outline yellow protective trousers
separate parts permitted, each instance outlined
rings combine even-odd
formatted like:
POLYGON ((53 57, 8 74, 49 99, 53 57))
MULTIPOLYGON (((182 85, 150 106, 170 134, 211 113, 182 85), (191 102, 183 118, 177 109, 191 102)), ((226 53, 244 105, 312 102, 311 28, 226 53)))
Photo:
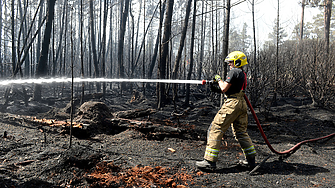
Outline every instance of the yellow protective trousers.
POLYGON ((244 99, 244 92, 240 92, 229 96, 228 97, 223 105, 216 115, 210 126, 208 130, 207 137, 207 144, 204 159, 213 162, 217 162, 220 147, 223 136, 231 124, 232 130, 235 138, 239 143, 246 158, 256 154, 256 151, 249 136, 247 132, 248 117, 247 112, 247 105, 244 99))

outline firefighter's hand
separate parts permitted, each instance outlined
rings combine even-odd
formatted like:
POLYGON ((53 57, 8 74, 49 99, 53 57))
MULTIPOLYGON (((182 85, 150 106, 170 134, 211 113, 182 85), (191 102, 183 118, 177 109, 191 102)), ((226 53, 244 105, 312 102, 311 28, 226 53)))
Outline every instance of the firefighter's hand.
POLYGON ((215 75, 214 79, 217 83, 218 82, 221 80, 221 76, 219 75, 215 75))
POLYGON ((218 93, 222 93, 221 89, 218 83, 219 82, 210 82, 210 88, 212 92, 218 93))

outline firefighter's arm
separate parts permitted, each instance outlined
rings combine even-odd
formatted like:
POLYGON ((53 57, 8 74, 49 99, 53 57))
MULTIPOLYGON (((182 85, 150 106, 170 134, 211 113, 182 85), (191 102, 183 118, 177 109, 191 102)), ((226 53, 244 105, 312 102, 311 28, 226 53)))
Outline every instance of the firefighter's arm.
POLYGON ((219 83, 220 88, 222 92, 223 93, 227 92, 230 87, 232 84, 225 81, 220 80, 219 83))
POLYGON ((221 77, 218 75, 217 74, 214 78, 214 80, 215 80, 217 81, 222 92, 223 93, 227 92, 227 91, 230 87, 232 84, 225 81, 222 81, 221 77))

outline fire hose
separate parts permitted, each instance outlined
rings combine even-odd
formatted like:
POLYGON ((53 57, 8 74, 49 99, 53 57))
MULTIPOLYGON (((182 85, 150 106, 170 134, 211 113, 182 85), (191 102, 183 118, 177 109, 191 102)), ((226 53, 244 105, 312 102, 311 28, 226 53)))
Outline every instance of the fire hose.
POLYGON ((257 117, 255 112, 249 100, 245 94, 244 97, 244 98, 248 106, 249 107, 254 119, 256 122, 258 128, 263 138, 270 150, 274 153, 278 155, 282 155, 286 158, 293 154, 294 153, 304 144, 309 142, 313 142, 324 139, 329 138, 331 138, 335 136, 335 133, 333 133, 329 135, 317 138, 301 141, 291 148, 285 151, 280 152, 280 151, 275 150, 270 143, 267 138, 257 117))

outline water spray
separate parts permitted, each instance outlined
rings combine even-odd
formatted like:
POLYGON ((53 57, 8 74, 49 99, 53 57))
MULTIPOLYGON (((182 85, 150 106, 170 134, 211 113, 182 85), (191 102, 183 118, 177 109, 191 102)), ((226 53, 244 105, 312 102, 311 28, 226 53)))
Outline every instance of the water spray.
POLYGON ((193 84, 204 85, 209 83, 213 81, 203 80, 180 80, 160 79, 119 79, 99 78, 77 78, 79 77, 71 79, 73 78, 49 78, 29 79, 3 80, 0 82, 0 86, 3 86, 15 84, 31 84, 29 83, 38 84, 61 83, 68 82, 72 82, 76 83, 83 82, 130 82, 134 83, 138 82, 143 83, 161 83, 182 84, 193 84))

